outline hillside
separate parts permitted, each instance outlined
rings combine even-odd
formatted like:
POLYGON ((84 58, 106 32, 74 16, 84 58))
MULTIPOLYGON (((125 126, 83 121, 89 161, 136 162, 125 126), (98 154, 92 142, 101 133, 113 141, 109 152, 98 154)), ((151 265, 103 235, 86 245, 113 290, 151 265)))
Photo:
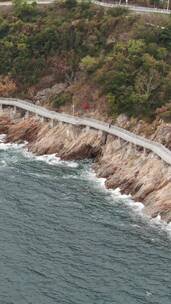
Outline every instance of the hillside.
POLYGON ((165 16, 132 14, 125 9, 118 8, 105 10, 85 2, 77 4, 72 0, 58 3, 42 8, 16 0, 14 9, 1 13, 0 22, 0 95, 25 97, 37 100, 41 103, 45 103, 57 109, 64 107, 71 109, 73 104, 75 111, 96 110, 100 113, 115 117, 119 114, 124 113, 130 116, 146 119, 154 119, 159 113, 169 120, 171 116, 170 112, 171 78, 171 58, 170 54, 171 44, 171 19, 165 16))

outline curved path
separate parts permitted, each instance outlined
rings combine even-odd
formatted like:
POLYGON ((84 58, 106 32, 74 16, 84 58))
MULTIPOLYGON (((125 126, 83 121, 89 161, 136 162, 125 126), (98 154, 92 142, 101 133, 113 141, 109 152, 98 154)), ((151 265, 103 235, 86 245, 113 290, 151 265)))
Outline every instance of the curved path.
POLYGON ((167 14, 171 14, 171 10, 167 9, 161 9, 148 7, 138 6, 127 4, 108 3, 104 1, 98 1, 92 0, 93 3, 100 6, 110 8, 119 7, 123 7, 127 8, 132 11, 134 11, 140 13, 156 13, 167 14))
POLYGON ((129 143, 142 147, 151 151, 162 159, 162 160, 171 165, 171 151, 164 147, 163 145, 145 138, 137 135, 126 130, 113 125, 110 128, 107 123, 93 119, 87 118, 81 118, 66 114, 62 113, 58 113, 53 111, 51 111, 45 108, 20 99, 4 98, 0 98, 0 105, 3 106, 3 105, 12 107, 22 109, 26 111, 26 112, 30 112, 35 114, 41 117, 49 119, 53 122, 54 121, 62 122, 79 126, 83 126, 91 128, 102 131, 120 138, 129 143))
MULTIPOLYGON (((92 0, 92 3, 105 7, 116 7, 120 6, 121 7, 125 7, 133 11, 140 13, 153 13, 170 14, 171 12, 171 10, 163 9, 154 8, 139 6, 135 6, 127 4, 120 4, 118 3, 114 4, 108 3, 104 1, 98 1, 92 0)), ((51 4, 55 2, 55 0, 37 0, 36 2, 40 5, 44 5, 51 4)), ((0 2, 0 6, 10 6, 12 5, 12 1, 4 1, 0 2)), ((31 0, 27 2, 34 2, 31 0)), ((59 1, 61 0, 57 0, 59 1)))

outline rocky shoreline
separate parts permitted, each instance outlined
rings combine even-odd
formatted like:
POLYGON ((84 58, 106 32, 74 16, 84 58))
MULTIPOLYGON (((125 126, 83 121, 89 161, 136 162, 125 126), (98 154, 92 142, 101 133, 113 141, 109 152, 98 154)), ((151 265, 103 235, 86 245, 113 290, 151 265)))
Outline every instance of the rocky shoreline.
POLYGON ((142 202, 144 205, 143 212, 149 216, 154 217, 160 214, 162 221, 171 222, 171 167, 169 166, 152 153, 145 154, 142 150, 131 146, 115 137, 96 130, 59 123, 51 129, 48 122, 44 123, 34 117, 24 119, 19 116, 12 119, 8 112, 2 112, 0 116, 0 134, 6 134, 6 141, 20 143, 24 141, 28 142, 27 146, 28 150, 38 155, 51 154, 55 154, 63 160, 80 160, 88 158, 93 160, 93 168, 98 177, 107 178, 105 183, 107 188, 115 189, 119 187, 122 193, 131 195, 134 201, 142 202))

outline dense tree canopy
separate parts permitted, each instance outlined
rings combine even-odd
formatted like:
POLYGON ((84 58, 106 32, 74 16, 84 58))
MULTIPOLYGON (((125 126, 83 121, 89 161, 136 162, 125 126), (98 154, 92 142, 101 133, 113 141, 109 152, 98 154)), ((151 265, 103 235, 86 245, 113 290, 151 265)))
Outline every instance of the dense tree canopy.
MULTIPOLYGON (((112 9, 106 10, 93 6, 88 1, 78 4, 74 1, 66 1, 54 5, 45 10, 37 7, 35 3, 29 4, 24 0, 14 0, 14 12, 0 17, 0 76, 9 77, 25 89, 38 82, 41 77, 55 72, 57 81, 73 81, 78 72, 101 89, 101 94, 106 95, 112 114, 125 113, 131 115, 152 116, 157 108, 170 101, 171 87, 171 59, 170 55, 171 43, 171 23, 168 19, 163 26, 149 25, 141 16, 130 15, 126 9, 112 9)), ((68 100, 68 95, 62 95, 53 102, 61 104, 68 100)))

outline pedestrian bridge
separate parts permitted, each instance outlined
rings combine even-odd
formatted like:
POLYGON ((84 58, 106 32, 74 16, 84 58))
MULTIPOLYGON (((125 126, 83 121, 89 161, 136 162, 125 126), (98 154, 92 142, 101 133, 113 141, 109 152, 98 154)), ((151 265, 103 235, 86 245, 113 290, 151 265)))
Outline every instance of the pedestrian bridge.
POLYGON ((110 134, 136 146, 138 146, 151 151, 165 162, 171 166, 171 151, 165 147, 161 144, 150 140, 143 137, 130 132, 122 128, 120 128, 114 125, 110 126, 107 123, 93 119, 84 117, 77 117, 70 115, 49 110, 41 106, 36 105, 30 102, 24 100, 9 98, 0 98, 0 106, 3 107, 3 106, 12 107, 15 114, 17 109, 23 109, 27 114, 31 113, 43 119, 47 119, 51 121, 51 126, 53 126, 55 121, 70 124, 77 126, 84 126, 88 128, 92 128, 110 134))

